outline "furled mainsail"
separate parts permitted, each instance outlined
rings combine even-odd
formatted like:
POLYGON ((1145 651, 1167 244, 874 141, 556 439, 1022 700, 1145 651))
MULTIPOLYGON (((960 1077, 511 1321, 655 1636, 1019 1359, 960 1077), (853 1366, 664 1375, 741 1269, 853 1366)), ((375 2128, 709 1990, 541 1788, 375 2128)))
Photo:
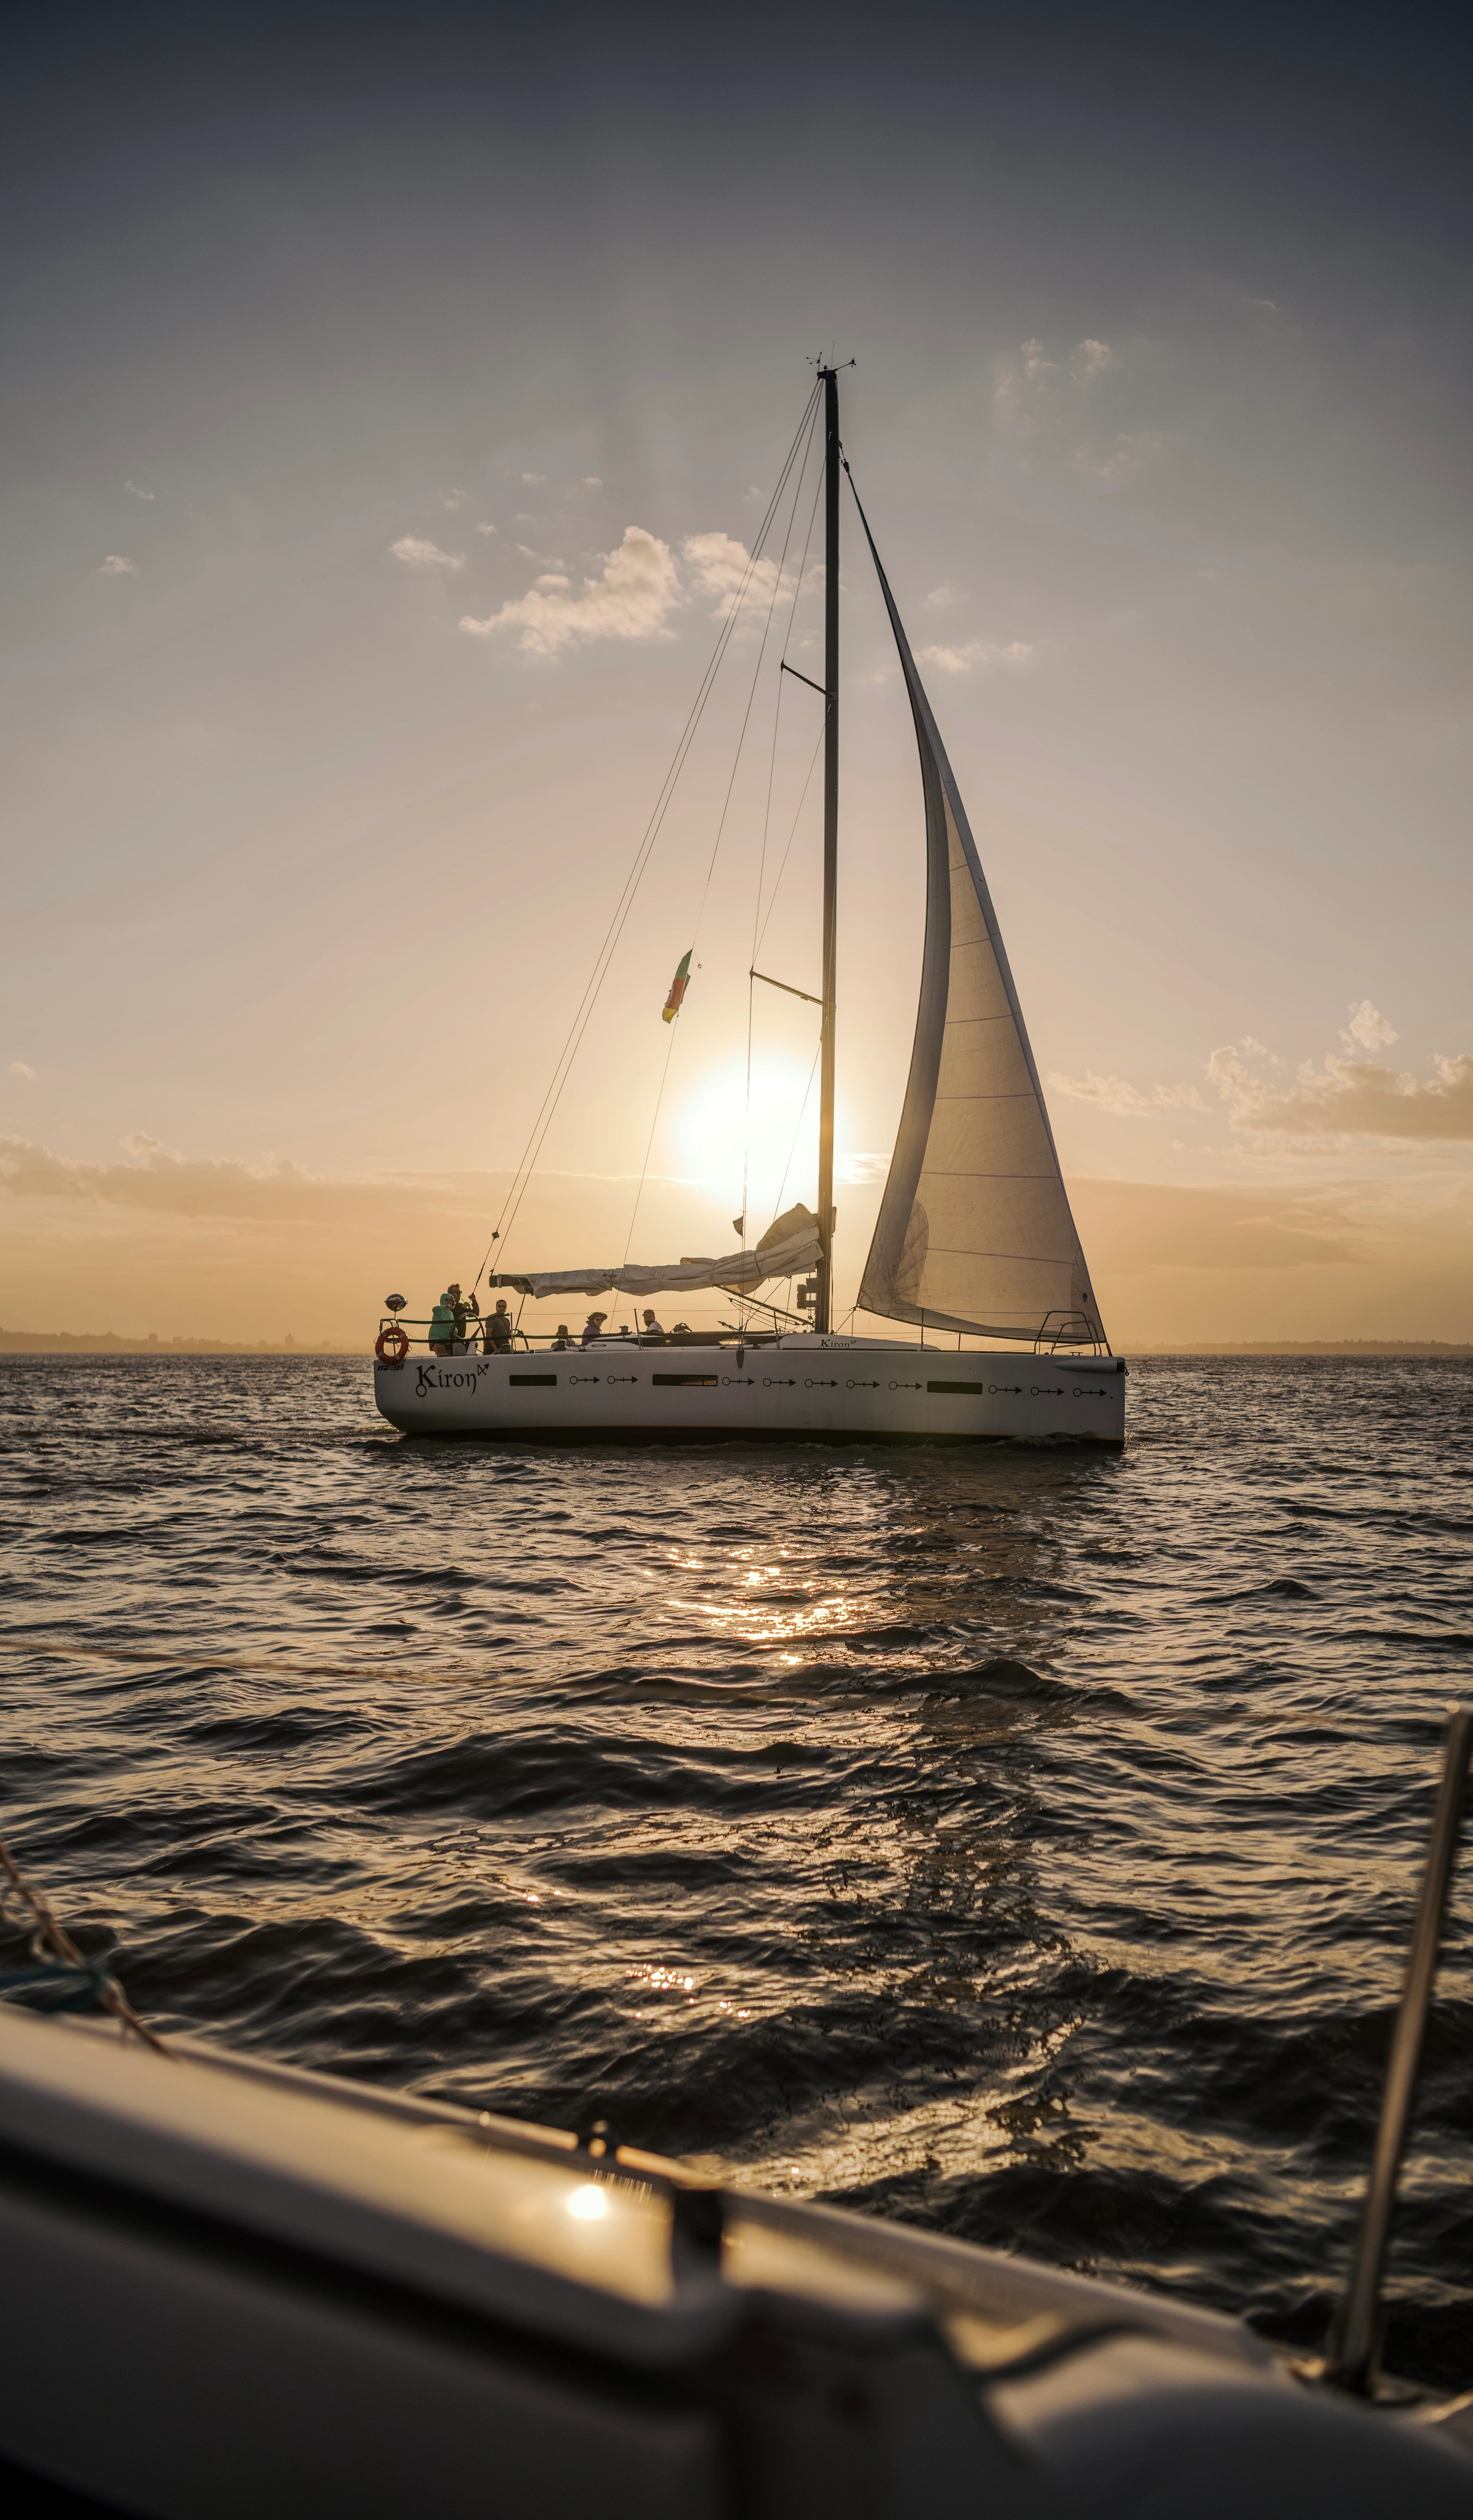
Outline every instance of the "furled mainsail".
POLYGON ((920 998, 908 1083, 893 1158, 858 1296, 860 1308, 892 1319, 1007 1338, 1104 1339, 1098 1309, 1068 1200, 1036 1070, 997 922, 955 782, 877 552, 864 522, 908 690, 920 753, 927 833, 927 911, 920 998))
POLYGON ((798 1276, 815 1267, 820 1253, 816 1218, 801 1203, 777 1218, 756 1246, 719 1258, 694 1258, 665 1265, 629 1265, 547 1273, 499 1275, 487 1279, 488 1285, 514 1289, 536 1300, 565 1295, 618 1291, 634 1295, 717 1288, 741 1295, 764 1282, 798 1276))

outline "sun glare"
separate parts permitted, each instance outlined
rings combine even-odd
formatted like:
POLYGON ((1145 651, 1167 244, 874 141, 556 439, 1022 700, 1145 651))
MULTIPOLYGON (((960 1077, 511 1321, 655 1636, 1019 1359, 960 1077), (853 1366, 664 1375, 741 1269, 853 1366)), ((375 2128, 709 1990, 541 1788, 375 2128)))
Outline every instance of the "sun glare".
POLYGON ((740 1206, 745 1170, 749 1210, 756 1216, 774 1202, 787 1172, 784 1201, 812 1196, 817 1136, 817 1083, 804 1063, 766 1057, 753 1064, 750 1102, 745 1063, 708 1073, 693 1086, 678 1112, 675 1132, 677 1158, 683 1175, 731 1199, 734 1214, 740 1206))

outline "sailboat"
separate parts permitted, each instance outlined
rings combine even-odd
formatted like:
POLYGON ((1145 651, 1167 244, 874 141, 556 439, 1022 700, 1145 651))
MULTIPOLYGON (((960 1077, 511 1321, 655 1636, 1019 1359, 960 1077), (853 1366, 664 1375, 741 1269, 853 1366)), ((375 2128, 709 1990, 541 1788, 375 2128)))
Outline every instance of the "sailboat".
POLYGON ((405 1432, 570 1440, 668 1441, 733 1438, 848 1441, 1125 1440, 1125 1367, 1110 1346, 1068 1195, 1036 1061, 996 916, 953 771, 841 444, 838 368, 822 365, 825 527, 823 933, 817 1211, 794 1206, 756 1244, 714 1259, 494 1275, 486 1283, 540 1300, 616 1292, 637 1297, 715 1288, 750 1299, 758 1287, 810 1274, 798 1298, 812 1327, 752 1326, 653 1340, 610 1336, 583 1350, 477 1352, 473 1338, 439 1339, 422 1355, 395 1319, 380 1325, 374 1391, 381 1414, 405 1432), (915 725, 925 812, 926 914, 917 1018, 901 1113, 855 1310, 905 1326, 920 1336, 844 1335, 834 1328, 834 1138, 838 976, 841 485, 846 476, 887 610, 915 725), (1004 1344, 965 1349, 967 1336, 1004 1344))

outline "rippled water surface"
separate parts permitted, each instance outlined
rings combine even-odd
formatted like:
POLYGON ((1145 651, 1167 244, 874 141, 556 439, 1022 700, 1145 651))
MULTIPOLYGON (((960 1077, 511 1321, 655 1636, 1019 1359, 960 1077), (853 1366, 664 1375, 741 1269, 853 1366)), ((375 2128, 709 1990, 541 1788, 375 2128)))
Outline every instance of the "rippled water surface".
MULTIPOLYGON (((343 1360, 4 1360, 4 1829, 16 1851, 157 2023, 566 2126, 606 2117, 621 2138, 1249 2313, 1276 2335, 1317 2342, 1350 2244, 1447 1700, 1473 1685, 1473 1370, 1461 1363, 1175 1360, 1133 1363, 1125 1455, 1067 1450, 550 1452, 400 1439, 375 1417, 365 1367, 343 1360)), ((1393 2362, 1425 2378, 1473 2383, 1473 1845, 1459 1876, 1393 2273, 1393 2362)))

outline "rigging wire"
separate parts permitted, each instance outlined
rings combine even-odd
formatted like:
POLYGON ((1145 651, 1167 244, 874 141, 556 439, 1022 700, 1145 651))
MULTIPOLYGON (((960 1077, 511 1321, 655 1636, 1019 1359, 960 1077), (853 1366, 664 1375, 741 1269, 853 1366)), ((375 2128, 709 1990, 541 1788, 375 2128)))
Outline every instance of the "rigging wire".
MULTIPOLYGON (((777 600, 782 588, 788 553, 796 520, 798 506, 817 420, 817 397, 811 405, 803 458, 794 486, 793 501, 773 579, 770 597, 725 795, 694 924, 692 954, 699 939, 701 925, 735 786, 777 600)), ((660 1110, 673 1048, 673 1028, 643 1165, 636 1192, 625 1249, 625 1264, 632 1240, 634 1222, 642 1196, 660 1110)), ((742 1213, 742 1250, 746 1249, 746 1151, 744 1147, 744 1168, 742 1213)), ((749 977, 748 1102, 750 1112, 751 999, 752 983, 749 977)), ((763 537, 759 536, 743 588, 750 580, 763 537)), ((772 505, 781 493, 781 485, 772 505)))
POLYGON ((814 747, 783 855, 768 902, 767 909, 754 951, 754 959, 765 936, 775 906, 777 896, 797 831, 803 808, 823 744, 826 729, 821 726, 814 747))
MULTIPOLYGON (((746 1227, 750 1191, 752 1074, 755 1009, 755 985, 753 973, 760 937, 759 932, 771 816, 772 796, 775 775, 775 760, 783 699, 783 673, 806 569, 818 498, 822 489, 826 471, 826 460, 818 468, 801 562, 794 582, 794 589, 779 665, 774 708, 760 849, 754 908, 753 943, 749 961, 749 1001, 747 1030, 741 1221, 742 1249, 745 1253, 747 1241, 746 1227)), ((794 502, 789 530, 789 540, 796 514, 817 420, 816 403, 807 446, 794 494, 794 502)), ((773 606, 781 583, 782 564, 780 562, 777 582, 774 587, 773 606)), ((811 762, 803 792, 805 797, 813 767, 811 762)), ((783 863, 785 867, 788 852, 785 848, 783 863)), ((783 559, 785 562, 787 546, 785 541, 783 559)), ((769 606, 769 625, 773 608, 769 606)), ((764 630, 763 651, 767 642, 764 630)), ((755 696, 756 674, 753 689, 755 696)))
POLYGON ((736 781, 777 599, 782 586, 787 554, 796 520, 797 503, 817 420, 817 401, 814 397, 803 462, 794 492, 794 499, 773 583, 728 784, 695 922, 698 935, 736 781))
MULTIPOLYGON (((758 923, 760 917, 775 768, 775 756, 783 695, 783 674, 806 569, 818 498, 822 490, 826 466, 819 465, 803 554, 795 582, 793 598, 779 664, 777 698, 774 709, 772 744, 769 756, 769 769, 754 918, 753 963, 759 942, 758 923)), ((801 475, 795 503, 802 487, 801 475)))
MULTIPOLYGON (((753 965, 769 925, 806 796, 827 731, 828 696, 825 691, 825 710, 779 867, 752 957, 753 965)), ((822 1050, 821 1038, 814 1053, 793 1138, 780 1182, 770 1222, 775 1222, 781 1210, 787 1181, 802 1133, 808 1103, 822 1050)), ((794 625, 810 545, 819 490, 823 487, 825 466, 820 472, 809 516, 807 531, 789 626, 789 639, 794 625)), ((782 662, 786 661, 788 643, 785 639, 782 662)), ((759 911, 760 907, 760 877, 759 890, 759 911)), ((749 977, 749 996, 754 985, 749 977)), ((781 690, 781 668, 778 682, 781 690)))
POLYGON ((647 1177, 650 1159, 668 1075, 678 1025, 671 1024, 668 1042, 634 1200, 621 1268, 627 1266, 638 1213, 647 1177))
POLYGON ((801 446, 806 452, 820 396, 820 386, 816 380, 760 524, 731 608, 721 627, 632 862, 526 1143, 491 1238, 473 1283, 473 1293, 484 1274, 496 1241, 510 1237, 521 1204, 654 848, 762 551, 801 446))
MULTIPOLYGON (((754 911, 753 942, 749 958, 749 974, 741 1215, 742 1247, 745 1251, 750 1177, 752 1075, 755 1009, 755 968, 775 771, 775 760, 782 707, 784 679, 780 662, 773 717, 761 840, 754 911)), ((794 610, 801 591, 802 572, 801 568, 794 594, 794 610)))
MULTIPOLYGON (((774 712, 773 758, 775 763, 778 719, 780 714, 783 671, 787 664, 788 652, 806 571, 818 500, 823 487, 827 464, 819 468, 809 513, 803 555, 797 577, 793 603, 790 612, 787 632, 779 664, 779 693, 778 705, 774 712)), ((755 962, 760 936, 756 932, 757 921, 760 916, 761 900, 768 833, 768 820, 764 819, 761 860, 760 865, 752 961, 755 962)), ((766 919, 761 922, 761 934, 765 933, 791 844, 792 832, 790 836, 768 905, 766 919)), ((822 743, 827 721, 827 693, 823 692, 826 705, 817 742, 814 748, 813 763, 822 743)), ((810 761, 808 777, 806 781, 799 802, 799 812, 805 799, 813 765, 810 761)), ((771 787, 771 775, 769 770, 768 806, 768 818, 770 818, 771 787)), ((807 682, 807 677, 799 677, 807 682)))
POLYGON ((775 1221, 779 1213, 789 1172, 802 1131, 808 1102, 821 1052, 821 1043, 815 1052, 800 1112, 797 1126, 779 1188, 771 1221, 775 1221))

